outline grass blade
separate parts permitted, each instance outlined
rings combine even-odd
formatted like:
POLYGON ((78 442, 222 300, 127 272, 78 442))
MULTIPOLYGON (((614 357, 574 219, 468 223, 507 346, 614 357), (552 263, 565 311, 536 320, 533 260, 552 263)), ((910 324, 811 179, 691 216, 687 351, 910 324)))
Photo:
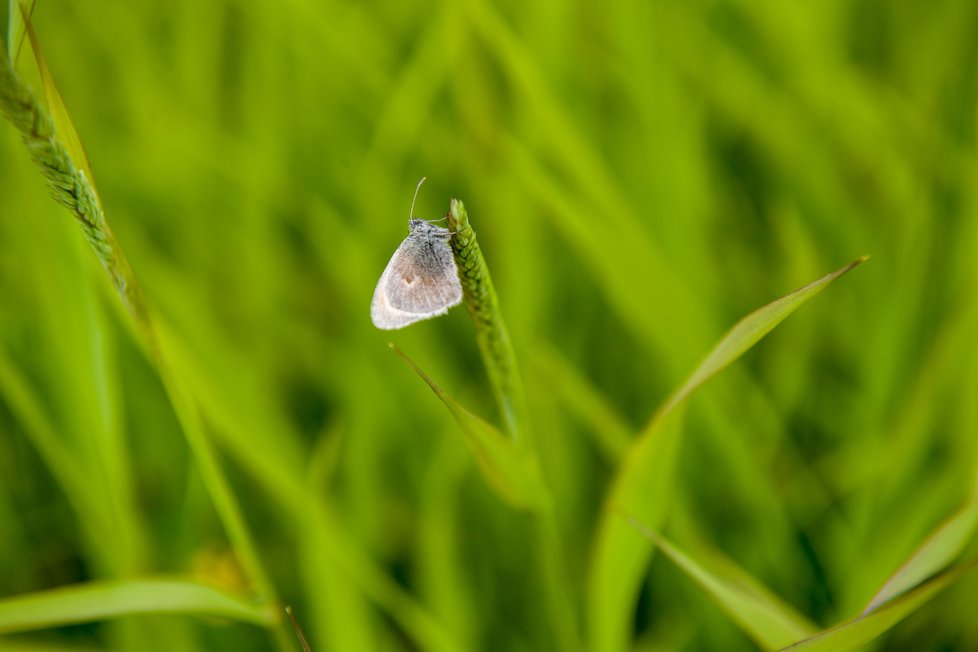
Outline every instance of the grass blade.
POLYGON ((626 516, 626 521, 643 536, 653 543, 674 563, 705 591, 731 618, 739 627, 764 649, 776 650, 801 638, 812 636, 817 630, 811 622, 777 597, 747 573, 724 558, 715 559, 710 570, 675 545, 634 519, 626 516))
POLYGON ((580 640, 565 578, 563 554, 549 490, 544 481, 534 454, 519 442, 503 435, 500 431, 462 407, 436 384, 406 355, 391 342, 391 349, 405 360, 446 406, 460 428, 484 477, 500 498, 514 507, 534 512, 536 529, 534 544, 537 548, 538 567, 546 596, 545 602, 558 648, 570 652, 580 648, 580 640))
POLYGON ((718 343, 679 390, 675 392, 660 409, 660 413, 667 413, 675 405, 683 401, 700 386, 733 362, 749 349, 804 303, 815 296, 833 281, 867 260, 869 256, 862 256, 849 264, 757 310, 739 321, 718 343))
POLYGON ((638 438, 632 443, 620 466, 606 500, 607 507, 599 525, 591 560, 588 599, 589 632, 592 650, 615 651, 626 649, 632 609, 647 564, 653 549, 651 542, 642 541, 614 514, 613 509, 623 510, 653 529, 660 527, 671 503, 672 483, 682 432, 679 417, 686 400, 694 391, 740 356, 794 311, 836 279, 864 261, 865 256, 753 312, 735 324, 711 351, 683 385, 667 399, 638 438))
POLYGON ((409 365, 445 405, 460 428, 486 480, 501 498, 515 507, 537 511, 549 504, 549 493, 544 484, 538 467, 532 455, 513 440, 506 437, 494 427, 470 412, 456 402, 392 342, 391 349, 406 361, 409 365))
POLYGON ((66 107, 43 56, 27 10, 21 7, 23 27, 27 35, 43 88, 48 109, 56 132, 59 138, 64 145, 72 161, 81 168, 89 182, 94 186, 94 177, 92 173, 89 160, 74 126, 68 114, 66 107))
MULTIPOLYGON (((50 87, 48 94, 56 98, 59 112, 63 114, 57 121, 39 103, 18 76, 4 49, 0 48, 0 109, 8 120, 18 129, 32 159, 42 173, 55 200, 69 210, 82 227, 86 239, 102 265, 109 275, 115 288, 138 327, 145 332, 151 330, 148 304, 136 280, 109 227, 75 133, 50 75, 43 75, 45 87, 50 87), (74 139, 74 144, 64 138, 74 139)), ((47 69, 37 49, 36 39, 31 37, 32 46, 39 70, 47 69)), ((28 24, 28 34, 32 33, 28 24)))
POLYGON ((870 613, 861 615, 851 620, 826 630, 814 636, 787 647, 782 650, 802 650, 810 652, 822 651, 827 652, 843 652, 857 649, 884 633, 943 590, 956 582, 978 565, 978 561, 972 561, 947 571, 913 590, 881 606, 870 613))
MULTIPOLYGON (((51 76, 42 74, 48 95, 54 99, 53 116, 37 100, 16 73, 4 49, 0 47, 0 110, 18 130, 33 160, 46 180, 55 200, 70 211, 82 227, 86 239, 113 283, 152 358, 176 413, 216 509, 235 549, 260 595, 271 603, 278 602, 276 590, 262 564, 240 507, 207 436, 197 403, 176 377, 167 355, 166 334, 160 332, 162 324, 154 320, 149 304, 110 228, 89 173, 82 149, 51 76)), ((277 627, 274 632, 279 650, 291 649, 292 644, 283 628, 277 627)), ((35 40, 32 36, 31 43, 39 70, 46 70, 35 40)))
POLYGON ((961 552, 971 539, 978 524, 978 496, 973 495, 958 512, 941 524, 896 572, 892 575, 871 600, 863 613, 868 614, 876 610, 882 605, 910 589, 950 564, 961 552))
POLYGON ((36 4, 36 0, 25 2, 21 0, 7 0, 8 7, 3 25, 5 34, 5 45, 8 57, 16 63, 25 35, 25 23, 29 22, 36 4))
POLYGON ((619 486, 613 489, 599 524, 592 554, 589 581, 588 606, 590 649, 604 651, 623 650, 628 647, 627 639, 635 598, 641 582, 642 573, 651 555, 653 545, 635 535, 634 531, 611 510, 619 506, 633 514, 641 513, 642 522, 662 525, 671 502, 677 460, 683 433, 682 423, 683 407, 679 406, 671 412, 671 418, 659 420, 653 436, 642 437, 633 444, 625 458, 625 464, 641 463, 642 473, 633 472, 619 473, 619 486), (631 503, 621 502, 630 497, 639 509, 634 509, 631 503))
POLYGON ((270 607, 253 604, 208 586, 188 581, 164 579, 134 580, 96 582, 14 597, 0 601, 0 633, 20 632, 109 619, 138 614, 185 614, 220 617, 267 626, 274 624, 278 617, 270 607))

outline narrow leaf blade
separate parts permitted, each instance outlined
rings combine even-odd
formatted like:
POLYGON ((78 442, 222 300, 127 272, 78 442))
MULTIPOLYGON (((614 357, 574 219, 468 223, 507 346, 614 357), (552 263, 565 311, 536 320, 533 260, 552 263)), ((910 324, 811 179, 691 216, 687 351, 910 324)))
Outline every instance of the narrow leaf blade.
POLYGON ((740 628, 764 649, 777 649, 803 638, 813 636, 817 630, 813 624, 777 597, 745 571, 732 565, 729 560, 724 559, 722 564, 713 564, 714 569, 710 570, 664 537, 652 531, 634 519, 626 518, 629 524, 658 547, 665 555, 705 591, 714 602, 723 609, 740 628), (721 567, 725 567, 731 571, 721 574, 721 567))
MULTIPOLYGON (((753 312, 734 325, 705 358, 682 386, 665 402, 639 437, 632 442, 621 463, 606 500, 606 506, 628 512, 652 529, 660 528, 671 503, 675 466, 682 435, 679 416, 686 401, 693 392, 749 349, 794 311, 832 282, 867 259, 863 257, 753 312)), ((618 652, 628 646, 630 616, 645 570, 653 550, 651 542, 640 540, 611 510, 605 509, 596 536, 589 573, 588 615, 592 649, 604 652, 618 652)))
POLYGON ((513 440, 505 436, 501 432, 460 405, 442 389, 404 353, 392 343, 391 349, 404 360, 432 390, 445 405, 461 430, 486 480, 501 498, 515 507, 530 510, 539 510, 549 504, 549 494, 543 481, 538 467, 531 456, 513 440))
POLYGON ((21 6, 21 17, 23 21, 23 28, 26 32, 38 71, 44 91, 48 109, 58 135, 68 152, 75 165, 81 169, 94 189, 94 180, 87 155, 71 120, 59 90, 41 52, 39 43, 31 23, 26 9, 21 6))
POLYGON ((833 281, 867 260, 869 256, 862 256, 845 266, 816 280, 809 284, 749 314, 732 327, 701 363, 696 370, 664 406, 663 411, 684 400, 700 386, 737 359, 803 304, 820 292, 833 281))
POLYGON ((33 12, 37 0, 8 0, 8 7, 5 28, 5 44, 10 61, 16 64, 20 50, 25 38, 25 15, 29 19, 33 12))
POLYGON ((638 516, 645 523, 661 527, 672 501, 677 461, 683 434, 682 420, 683 406, 678 406, 667 419, 658 420, 654 436, 640 437, 625 456, 623 470, 619 472, 618 484, 607 500, 595 540, 589 578, 588 604, 590 649, 602 651, 616 651, 628 648, 628 634, 635 597, 641 582, 643 570, 651 557, 653 547, 651 543, 635 535, 634 531, 613 511, 617 508, 638 516))
POLYGON ((936 577, 913 590, 881 606, 871 613, 864 614, 785 648, 783 650, 814 652, 844 652, 857 649, 889 630, 907 616, 939 593, 959 580, 978 565, 978 561, 972 561, 966 564, 958 566, 936 577))
POLYGON ((978 496, 972 496, 959 511, 940 525, 896 572, 887 581, 872 599, 864 611, 864 615, 873 612, 881 605, 917 585, 947 566, 958 556, 971 539, 978 525, 978 496))
POLYGON ((183 614, 220 617, 267 626, 274 625, 278 617, 269 606, 253 604, 208 586, 188 581, 165 579, 141 579, 116 581, 94 582, 28 594, 0 600, 0 633, 20 632, 116 618, 136 614, 183 614))

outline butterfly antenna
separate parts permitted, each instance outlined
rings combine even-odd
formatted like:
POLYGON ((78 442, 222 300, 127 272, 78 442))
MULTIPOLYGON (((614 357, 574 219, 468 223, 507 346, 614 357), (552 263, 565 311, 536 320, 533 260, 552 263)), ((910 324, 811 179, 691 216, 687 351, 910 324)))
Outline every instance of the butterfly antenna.
POLYGON ((409 216, 409 220, 413 219, 413 212, 417 195, 419 191, 421 186, 427 178, 423 176, 418 183, 412 201, 411 208, 409 216))

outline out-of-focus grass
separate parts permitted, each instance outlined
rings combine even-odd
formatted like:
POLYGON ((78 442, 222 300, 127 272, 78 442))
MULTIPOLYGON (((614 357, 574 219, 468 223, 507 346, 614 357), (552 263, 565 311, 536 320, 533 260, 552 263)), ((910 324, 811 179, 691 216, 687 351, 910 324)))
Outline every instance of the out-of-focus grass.
MULTIPOLYGON (((248 2, 90 3, 38 0, 33 26, 90 161, 112 229, 167 330, 174 375, 198 406, 273 584, 309 633, 314 649, 537 650, 554 647, 527 519, 497 500, 481 479, 447 413, 371 327, 367 313, 374 282, 403 234, 413 184, 429 176, 415 213, 438 218, 457 195, 471 213, 521 365, 536 449, 555 509, 575 617, 583 628, 587 572, 607 490, 627 441, 732 323, 751 310, 865 252, 874 259, 813 302, 700 392, 687 410, 673 502, 663 530, 682 549, 704 539, 821 628, 856 618, 889 579, 911 556, 973 494, 978 474, 978 264, 976 125, 978 7, 964 0, 927 5, 873 2, 532 3, 446 2, 420 9, 400 3, 248 2)), ((80 583, 153 575, 189 575, 235 594, 250 594, 158 375, 77 228, 48 197, 12 127, 0 124, 0 598, 80 583)), ((655 557, 628 619, 636 649, 752 650, 752 642, 699 587, 661 557, 655 557)), ((16 649, 271 649, 272 638, 254 626, 155 614, 0 639, 16 649)), ((500 424, 467 316, 461 310, 393 336, 460 404, 500 424)), ((966 576, 876 641, 887 649, 977 649, 976 580, 966 576)))

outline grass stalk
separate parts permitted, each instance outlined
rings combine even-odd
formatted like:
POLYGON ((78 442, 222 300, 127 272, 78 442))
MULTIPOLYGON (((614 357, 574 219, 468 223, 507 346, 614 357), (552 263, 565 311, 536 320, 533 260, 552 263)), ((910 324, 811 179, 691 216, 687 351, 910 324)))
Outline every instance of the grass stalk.
MULTIPOLYGON (((463 203, 452 198, 447 216, 449 229, 453 232, 451 243, 459 273, 466 305, 474 323, 476 339, 507 434, 534 456, 526 414, 524 392, 512 344, 504 322, 489 271, 463 203)), ((558 649, 568 651, 580 649, 580 636, 575 624, 577 620, 570 596, 560 534, 551 499, 535 510, 534 537, 546 608, 558 649)))
POLYGON ((458 268, 466 306, 474 322, 476 339, 502 419, 505 432, 518 441, 522 441, 526 436, 525 400, 512 343, 502 318, 497 296, 486 264, 463 203, 457 199, 451 199, 448 216, 448 228, 454 232, 451 243, 458 268))
POLYGON ((86 239, 107 273, 133 319, 141 330, 148 330, 150 326, 149 308, 146 300, 106 221, 103 209, 91 181, 80 166, 76 165, 64 143, 60 140, 50 115, 37 101, 30 90, 19 79, 5 50, 0 47, 0 109, 8 120, 17 128, 32 160, 40 170, 55 200, 70 211, 81 226, 86 239))
MULTIPOLYGON (((17 74, 5 49, 0 47, 0 111, 19 132, 32 160, 39 169, 56 201, 69 210, 81 227, 85 238, 108 275, 149 352, 180 422, 206 487, 231 543, 259 597, 271 604, 278 604, 277 594, 263 566, 237 500, 206 434, 203 422, 194 400, 183 391, 169 364, 148 302, 109 226, 92 180, 85 174, 83 162, 74 160, 51 116, 17 74)), ((283 627, 276 627, 274 632, 279 650, 294 649, 283 627)))

